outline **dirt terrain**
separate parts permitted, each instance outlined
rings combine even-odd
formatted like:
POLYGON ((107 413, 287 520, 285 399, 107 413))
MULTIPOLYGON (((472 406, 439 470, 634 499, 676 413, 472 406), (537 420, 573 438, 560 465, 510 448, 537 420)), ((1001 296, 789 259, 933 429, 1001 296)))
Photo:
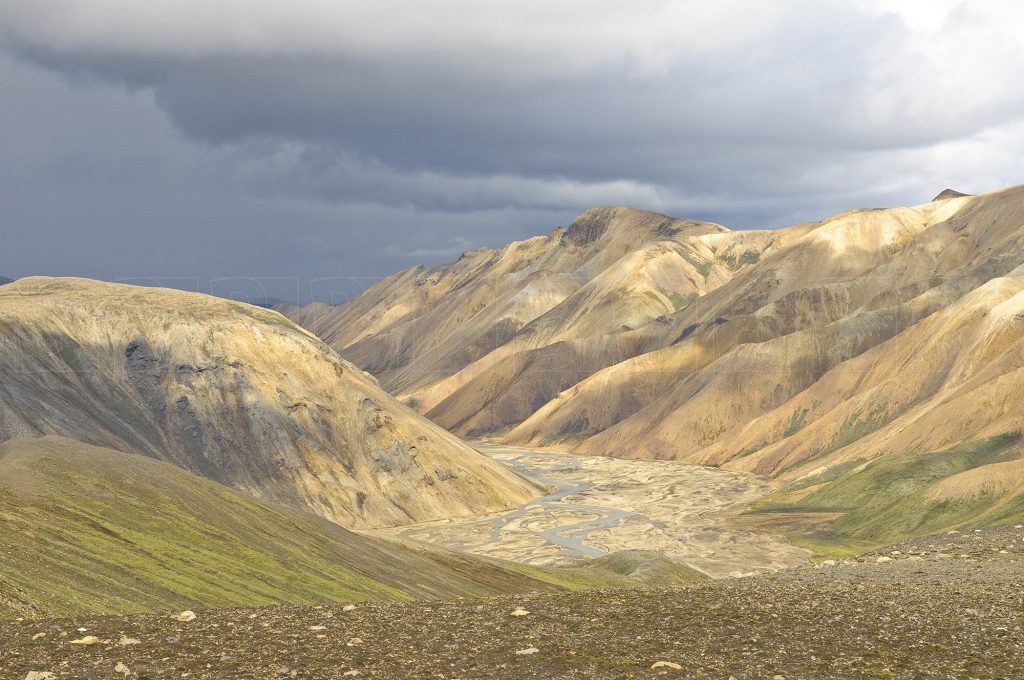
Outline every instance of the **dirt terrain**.
POLYGON ((708 581, 674 589, 608 590, 400 604, 368 604, 197 611, 194 621, 181 621, 169 614, 7 622, 0 624, 0 675, 6 678, 350 678, 614 678, 651 677, 706 678, 1017 678, 1024 663, 1024 526, 925 537, 843 562, 793 569, 759 577, 708 581), (92 635, 97 644, 73 644, 92 635))
POLYGON ((379 534, 433 544, 450 550, 535 565, 553 564, 602 556, 624 550, 654 550, 712 577, 754 573, 805 564, 811 556, 810 551, 793 546, 774 533, 737 528, 732 521, 734 516, 775 489, 769 480, 753 475, 672 462, 637 461, 613 458, 537 451, 476 442, 474 448, 553 489, 550 494, 509 511, 485 516, 423 523, 407 527, 381 530, 379 534))

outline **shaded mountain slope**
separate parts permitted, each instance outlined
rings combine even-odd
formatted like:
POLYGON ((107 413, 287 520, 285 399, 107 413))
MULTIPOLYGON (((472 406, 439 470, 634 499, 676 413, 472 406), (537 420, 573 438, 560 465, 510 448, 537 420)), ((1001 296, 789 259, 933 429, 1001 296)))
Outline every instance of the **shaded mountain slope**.
POLYGON ((163 460, 258 497, 309 510, 348 526, 378 526, 506 509, 538 495, 534 484, 490 461, 448 433, 396 402, 370 377, 342 359, 313 336, 275 312, 203 295, 70 279, 29 278, 0 288, 0 440, 54 434, 163 460))
POLYGON ((178 608, 334 601, 389 600, 545 590, 555 587, 487 561, 362 537, 316 516, 249 498, 219 484, 150 458, 91 446, 50 435, 42 438, 12 440, 0 445, 0 614, 66 616, 71 614, 163 610, 178 608))

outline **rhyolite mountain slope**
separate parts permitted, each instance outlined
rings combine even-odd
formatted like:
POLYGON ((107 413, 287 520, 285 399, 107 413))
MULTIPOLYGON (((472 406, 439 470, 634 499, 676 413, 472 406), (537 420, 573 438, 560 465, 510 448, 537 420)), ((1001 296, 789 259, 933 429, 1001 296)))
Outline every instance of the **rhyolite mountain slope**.
MULTIPOLYGON (((860 502, 854 488, 839 489, 844 480, 882 475, 883 459, 905 456, 924 464, 904 465, 916 494, 945 509, 942 522, 949 526, 1014 502, 1023 487, 1017 440, 1024 427, 1021 387, 1024 359, 1024 188, 1016 187, 974 197, 947 190, 930 203, 908 208, 853 210, 819 222, 779 230, 739 232, 622 209, 587 211, 569 230, 492 251, 477 251, 448 266, 398 273, 339 309, 308 308, 296 318, 322 333, 345 356, 381 375, 385 386, 458 434, 495 436, 508 443, 563 448, 586 453, 688 461, 772 475, 788 485, 786 499, 802 507, 844 511, 860 502), (495 313, 511 291, 546 279, 571 281, 576 290, 545 312, 495 313), (650 266, 660 252, 677 277, 650 266), (338 334, 335 319, 348 328, 338 334)), ((848 536, 895 540, 922 529, 904 516, 902 534, 878 536, 863 522, 847 519, 848 536)))
POLYGON ((51 434, 163 460, 256 497, 308 510, 349 527, 371 527, 494 511, 515 506, 539 494, 534 484, 490 460, 393 399, 369 376, 342 359, 318 339, 275 312, 204 295, 75 279, 28 278, 0 287, 0 441, 51 434))
POLYGON ((559 589, 559 585, 605 584, 612 581, 599 575, 555 573, 367 537, 316 516, 255 499, 156 459, 91 446, 57 436, 15 440, 0 444, 0 618, 21 616, 65 616, 84 613, 136 612, 192 608, 471 596, 559 589))
POLYGON ((802 227, 780 232, 731 232, 716 224, 675 219, 626 207, 588 210, 569 227, 496 250, 482 249, 465 253, 458 262, 433 269, 414 268, 385 279, 345 305, 334 307, 318 304, 299 309, 287 307, 280 310, 319 335, 348 358, 380 378, 383 386, 445 427, 467 436, 509 429, 566 388, 599 369, 655 348, 632 330, 669 321, 669 316, 732 278, 735 273, 801 232, 802 227))

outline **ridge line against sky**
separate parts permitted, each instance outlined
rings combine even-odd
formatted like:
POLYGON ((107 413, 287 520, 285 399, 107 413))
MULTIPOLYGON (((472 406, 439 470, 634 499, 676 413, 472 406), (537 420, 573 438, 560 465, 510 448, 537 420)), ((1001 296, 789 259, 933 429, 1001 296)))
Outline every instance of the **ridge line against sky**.
POLYGON ((786 226, 853 208, 923 203, 947 186, 974 193, 1020 183, 1024 141, 1024 90, 1016 87, 1024 60, 1024 6, 1016 2, 765 1, 753 13, 746 2, 473 1, 391 2, 304 0, 289 2, 103 0, 9 0, 0 7, 0 78, 6 113, 0 119, 0 275, 67 274, 119 280, 144 278, 208 291, 215 280, 251 277, 268 281, 267 296, 304 299, 309 279, 332 277, 367 283, 409 265, 453 260, 462 251, 547 233, 590 206, 625 205, 742 228, 786 226))

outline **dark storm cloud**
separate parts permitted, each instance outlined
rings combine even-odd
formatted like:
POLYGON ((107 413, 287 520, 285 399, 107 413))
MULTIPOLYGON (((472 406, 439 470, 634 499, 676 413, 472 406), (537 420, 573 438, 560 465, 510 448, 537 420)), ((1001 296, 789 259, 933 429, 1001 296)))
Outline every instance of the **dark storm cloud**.
POLYGON ((209 278, 242 275, 372 278, 421 259, 438 262, 470 246, 499 243, 547 230, 588 206, 617 203, 711 219, 733 226, 778 226, 861 205, 922 202, 947 184, 978 191, 1014 182, 1024 97, 1010 82, 1022 43, 1018 9, 1011 3, 990 4, 984 15, 956 2, 903 3, 813 2, 716 3, 613 2, 517 3, 439 2, 426 12, 421 4, 300 1, 288 4, 185 1, 172 6, 102 0, 67 3, 13 0, 0 10, 0 35, 7 55, 0 73, 13 115, 1 127, 3 185, 15 189, 3 208, 10 239, 35 258, 18 258, 19 266, 113 277, 116 271, 179 273, 209 278), (65 235, 80 248, 45 255, 35 241, 40 233, 65 235))

